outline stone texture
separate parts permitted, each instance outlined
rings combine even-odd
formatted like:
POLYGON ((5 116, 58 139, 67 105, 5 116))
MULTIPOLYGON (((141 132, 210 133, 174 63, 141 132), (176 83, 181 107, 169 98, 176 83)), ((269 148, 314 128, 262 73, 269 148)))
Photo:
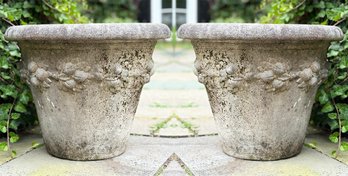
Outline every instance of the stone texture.
POLYGON ((231 157, 224 154, 218 141, 218 137, 203 137, 197 140, 196 144, 191 144, 187 143, 179 147, 176 153, 192 172, 195 176, 213 176, 218 175, 225 176, 229 175, 238 176, 251 176, 249 175, 258 176, 329 176, 333 175, 338 176, 345 176, 348 170, 347 165, 345 165, 312 149, 305 147, 299 155, 288 159, 273 161, 256 161, 244 160, 231 157), (206 140, 205 143, 201 143, 200 140, 206 140))
POLYGON ((151 126, 154 124, 159 123, 161 119, 150 117, 137 117, 136 114, 134 120, 132 124, 131 134, 138 135, 146 136, 150 136, 151 134, 151 126))
POLYGON ((9 40, 19 41, 23 61, 21 73, 22 77, 28 81, 32 91, 44 139, 48 152, 55 156, 75 160, 92 160, 108 158, 122 154, 125 150, 125 146, 143 85, 149 81, 153 71, 152 53, 157 39, 169 37, 169 28, 163 25, 145 24, 87 24, 83 25, 50 25, 18 26, 9 28, 5 36, 9 40))
POLYGON ((286 40, 295 41, 300 40, 321 41, 325 41, 342 40, 343 34, 339 27, 318 25, 310 25, 288 24, 284 25, 274 24, 258 24, 218 23, 200 23, 198 24, 183 24, 178 30, 178 37, 183 39, 202 40, 238 40, 242 41, 251 40, 261 40, 282 41, 286 40))
POLYGON ((166 124, 156 132, 153 132, 154 137, 155 136, 168 137, 179 137, 183 136, 185 137, 190 136, 194 136, 194 133, 189 129, 184 127, 183 123, 173 116, 171 116, 168 122, 164 123, 166 124))
POLYGON ((186 39, 191 39, 196 54, 195 71, 199 81, 205 85, 214 116, 217 123, 217 128, 222 139, 223 149, 226 154, 239 158, 255 160, 274 160, 294 156, 300 152, 303 144, 315 94, 320 82, 327 77, 326 60, 326 52, 331 40, 340 40, 343 36, 339 28, 324 26, 296 25, 270 25, 248 24, 190 24, 181 26, 177 36, 186 39))
MULTIPOLYGON (((137 135, 150 135, 172 137, 185 137, 195 135, 191 130, 187 130, 187 128, 192 126, 197 133, 198 136, 205 135, 216 134, 215 122, 213 121, 213 117, 206 92, 203 85, 197 82, 197 77, 192 73, 194 58, 194 51, 190 49, 182 49, 182 43, 175 48, 175 56, 170 45, 168 47, 162 48, 163 45, 167 46, 170 43, 158 43, 153 55, 155 73, 151 78, 151 82, 145 85, 141 94, 131 133, 137 135), (153 134, 152 131, 154 126, 159 127, 160 123, 167 120, 169 118, 175 114, 183 121, 184 121, 190 124, 179 123, 177 119, 173 119, 163 126, 164 127, 153 134)), ((188 46, 193 46, 189 43, 184 44, 188 46)))
MULTIPOLYGON (((337 151, 338 147, 338 144, 336 143, 332 143, 329 139, 328 141, 329 136, 326 134, 321 133, 317 133, 315 134, 310 134, 306 136, 306 138, 305 143, 314 145, 316 150, 328 156, 328 157, 332 157, 332 151, 337 151)), ((336 158, 336 160, 337 160, 348 165, 348 152, 344 152, 340 151, 336 158)), ((348 142, 348 138, 342 138, 342 141, 348 142)))
POLYGON ((8 40, 22 41, 25 40, 55 40, 84 41, 91 41, 95 42, 99 40, 120 40, 141 40, 150 39, 148 40, 162 39, 170 37, 170 30, 166 25, 162 24, 138 23, 125 23, 121 24, 111 23, 102 23, 98 24, 58 24, 36 25, 29 25, 10 27, 6 32, 4 37, 8 40))
POLYGON ((263 162, 242 160, 227 156, 222 152, 218 137, 216 136, 189 138, 159 138, 131 136, 128 145, 128 149, 123 155, 110 159, 98 161, 92 161, 86 162, 65 160, 53 157, 47 153, 44 147, 32 151, 0 166, 0 176, 20 176, 24 175, 33 176, 58 176, 62 175, 77 176, 91 175, 100 176, 116 176, 130 175, 134 176, 147 175, 153 175, 157 173, 164 175, 175 175, 193 173, 190 175, 201 176, 231 175, 244 176, 248 176, 252 175, 259 176, 335 176, 345 176, 348 171, 348 166, 322 154, 312 149, 306 148, 298 155, 292 158, 284 160, 263 162), (172 158, 175 153, 176 158, 172 158), (167 164, 167 167, 162 167, 167 164))
POLYGON ((186 172, 181 167, 179 163, 174 161, 174 162, 169 163, 168 167, 164 170, 163 175, 164 176, 187 176, 186 172))
MULTIPOLYGON (((11 149, 15 151, 16 151, 16 157, 19 157, 25 154, 33 149, 32 146, 33 142, 34 142, 39 145, 43 144, 42 136, 38 134, 21 134, 20 133, 21 137, 20 141, 15 143, 11 144, 11 149), (25 136, 23 139, 22 136, 25 136)), ((8 152, 0 151, 0 165, 11 160, 12 159, 10 153, 8 152)), ((4 142, 2 141, 0 141, 0 142, 4 142)))

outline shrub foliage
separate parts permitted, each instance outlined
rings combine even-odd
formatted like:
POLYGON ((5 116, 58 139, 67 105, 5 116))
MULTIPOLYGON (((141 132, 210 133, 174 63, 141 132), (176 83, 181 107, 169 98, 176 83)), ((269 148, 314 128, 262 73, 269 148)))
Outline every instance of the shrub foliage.
POLYGON ((95 22, 99 23, 106 22, 110 22, 108 23, 115 22, 117 23, 122 22, 134 22, 136 18, 136 1, 134 0, 87 0, 88 4, 88 10, 84 12, 95 22))
POLYGON ((256 16, 261 14, 261 12, 258 8, 262 0, 210 0, 211 4, 212 4, 210 13, 214 22, 254 22, 256 16))

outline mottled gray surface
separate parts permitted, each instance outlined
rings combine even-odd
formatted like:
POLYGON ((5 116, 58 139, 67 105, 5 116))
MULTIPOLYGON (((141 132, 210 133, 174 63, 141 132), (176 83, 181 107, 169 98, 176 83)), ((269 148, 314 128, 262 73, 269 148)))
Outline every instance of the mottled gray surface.
POLYGON ((8 28, 5 34, 5 38, 8 40, 14 40, 16 41, 23 40, 75 40, 79 41, 83 40, 92 42, 96 40, 113 40, 117 39, 126 40, 124 39, 138 40, 149 39, 149 40, 169 38, 170 36, 170 30, 166 25, 162 24, 138 23, 113 23, 101 23, 99 24, 55 24, 35 25, 31 25, 15 26, 8 28))
POLYGON ((342 40, 343 34, 340 28, 334 26, 312 25, 285 24, 249 24, 227 23, 198 23, 196 24, 185 24, 181 26, 178 30, 178 37, 184 39, 200 40, 202 39, 233 40, 326 40, 330 41, 335 40, 342 40))
MULTIPOLYGON (((324 133, 318 133, 314 134, 308 134, 306 137, 305 143, 308 143, 314 146, 316 150, 328 156, 332 157, 332 153, 333 151, 337 151, 338 144, 336 143, 332 143, 329 139, 329 134, 324 133)), ((336 160, 337 160, 347 165, 348 165, 348 152, 345 152, 339 151, 339 153, 336 158, 336 160)), ((342 138, 342 141, 347 142, 348 142, 348 138, 342 138)))
POLYGON ((325 26, 292 25, 229 24, 190 24, 181 26, 179 30, 179 37, 191 39, 196 54, 195 71, 199 81, 205 85, 214 116, 217 123, 217 128, 222 139, 223 149, 226 154, 240 158, 256 160, 274 160, 294 156, 300 152, 305 138, 305 134, 316 92, 319 85, 327 76, 326 52, 331 40, 337 40, 343 38, 340 28, 325 26), (314 42, 308 40, 319 40, 314 42))
MULTIPOLYGON (((32 144, 34 143, 38 145, 42 144, 43 143, 42 136, 38 134, 20 134, 20 139, 18 142, 10 144, 11 150, 16 150, 16 157, 18 157, 32 150, 32 144)), ((0 151, 0 165, 13 159, 9 153, 9 152, 4 151, 0 151)), ((1 142, 3 142, 2 140, 1 142)))
POLYGON ((43 25, 11 27, 6 34, 7 39, 19 41, 18 43, 22 54, 22 63, 21 75, 30 85, 37 111, 44 140, 48 151, 54 156, 76 160, 92 160, 108 158, 122 154, 125 150, 127 140, 142 88, 144 84, 150 81, 150 77, 153 73, 153 64, 152 55, 157 39, 169 37, 169 31, 167 27, 161 24, 87 24, 85 25, 43 25))
POLYGON ((53 157, 47 153, 44 147, 32 151, 11 161, 0 166, 0 176, 59 176, 63 175, 70 176, 83 176, 87 175, 104 176, 121 176, 125 175, 138 176, 151 176, 155 173, 160 173, 164 175, 178 175, 190 172, 197 176, 223 176, 227 175, 240 176, 339 176, 345 176, 348 172, 348 166, 324 155, 312 149, 306 148, 298 155, 290 159, 275 161, 254 161, 242 160, 227 156, 222 151, 217 136, 190 138, 183 138, 179 139, 143 137, 131 136, 129 142, 127 151, 121 156, 110 159, 98 161, 90 161, 86 162, 65 160, 53 157), (174 152, 177 158, 171 160, 163 170, 161 168, 170 158, 174 152), (186 171, 182 168, 185 166, 186 171))

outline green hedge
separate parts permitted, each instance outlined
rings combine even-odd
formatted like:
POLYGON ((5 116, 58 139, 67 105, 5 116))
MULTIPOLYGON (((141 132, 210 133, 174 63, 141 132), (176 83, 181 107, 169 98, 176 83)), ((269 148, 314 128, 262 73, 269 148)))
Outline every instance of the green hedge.
POLYGON ((241 23, 246 22, 255 22, 255 17, 261 14, 262 12, 259 8, 259 6, 262 0, 212 0, 212 5, 210 13, 212 18, 212 21, 217 22, 232 22, 236 23, 237 22, 241 23))
POLYGON ((327 130, 331 133, 329 139, 333 142, 338 144, 338 149, 331 152, 335 157, 339 151, 348 151, 348 143, 342 140, 342 136, 347 136, 348 132, 348 57, 348 35, 347 28, 348 23, 347 19, 348 13, 348 2, 345 0, 275 0, 263 0, 261 8, 266 9, 267 14, 260 18, 260 22, 265 23, 293 23, 314 24, 331 25, 340 27, 344 33, 344 39, 339 42, 333 42, 330 47, 327 54, 329 63, 329 74, 328 78, 319 89, 317 95, 312 114, 311 124, 321 128, 327 130))
POLYGON ((118 23, 123 22, 132 22, 136 21, 136 9, 135 0, 87 0, 88 6, 88 10, 84 11, 85 14, 96 23, 110 23, 114 22, 118 23))

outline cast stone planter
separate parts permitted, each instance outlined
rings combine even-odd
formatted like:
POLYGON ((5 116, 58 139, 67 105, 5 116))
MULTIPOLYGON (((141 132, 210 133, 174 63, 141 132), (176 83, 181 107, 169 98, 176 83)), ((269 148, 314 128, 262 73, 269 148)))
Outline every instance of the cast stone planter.
POLYGON ((153 71, 153 65, 152 54, 157 40, 170 37, 170 31, 168 27, 162 24, 138 24, 84 24, 62 25, 32 25, 9 27, 5 34, 6 40, 17 41, 21 50, 23 62, 22 76, 28 80, 34 99, 45 144, 48 152, 57 157, 75 160, 93 160, 109 158, 122 154, 125 150, 127 140, 140 95, 143 85, 149 81, 153 71))
POLYGON ((178 38, 190 39, 196 53, 195 72, 199 81, 205 85, 213 113, 222 142, 223 150, 226 154, 239 158, 255 160, 273 160, 291 157, 301 152, 314 99, 318 86, 327 75, 326 60, 326 54, 330 41, 343 39, 342 31, 337 27, 314 25, 288 25, 256 24, 200 24, 186 24, 181 26, 178 31, 178 38))

